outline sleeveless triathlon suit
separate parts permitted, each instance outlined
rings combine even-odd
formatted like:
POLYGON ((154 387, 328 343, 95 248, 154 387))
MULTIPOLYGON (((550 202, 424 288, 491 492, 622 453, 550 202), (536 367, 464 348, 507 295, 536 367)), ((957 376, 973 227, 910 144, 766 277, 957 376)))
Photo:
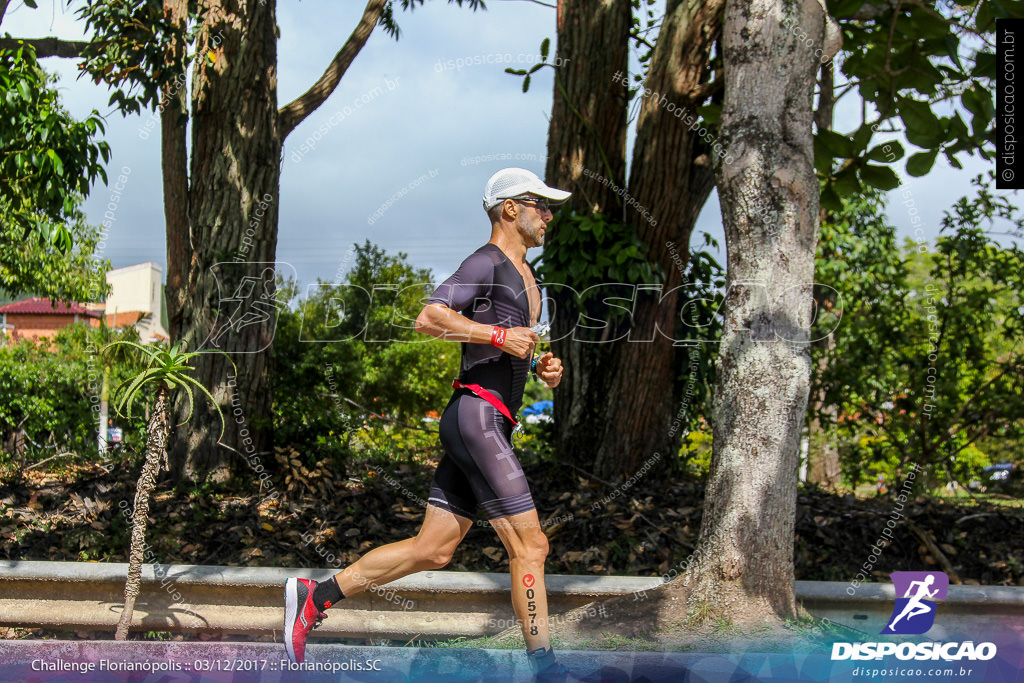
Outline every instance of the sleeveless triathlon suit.
MULTIPOLYGON (((440 437, 445 453, 437 468, 427 503, 472 520, 479 506, 490 520, 532 510, 535 506, 523 471, 511 448, 512 423, 487 402, 465 389, 458 389, 453 394, 440 420, 440 437)), ((440 303, 478 323, 509 328, 530 326, 530 307, 523 277, 496 245, 486 244, 468 257, 451 277, 439 286, 428 300, 428 304, 440 303)), ((462 343, 460 382, 478 384, 505 404, 513 416, 517 415, 532 360, 515 357, 490 344, 462 343)))

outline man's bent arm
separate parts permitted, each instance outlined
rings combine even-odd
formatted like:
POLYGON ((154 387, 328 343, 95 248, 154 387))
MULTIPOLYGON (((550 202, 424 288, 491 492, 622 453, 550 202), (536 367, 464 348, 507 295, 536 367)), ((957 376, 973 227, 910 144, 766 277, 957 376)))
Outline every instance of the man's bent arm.
MULTIPOLYGON (((491 344, 494 326, 475 322, 465 317, 441 303, 432 303, 425 306, 416 320, 415 329, 419 332, 448 341, 491 344)), ((502 350, 509 354, 522 358, 528 358, 533 352, 534 346, 541 338, 527 327, 508 328, 502 350)))
POLYGON ((490 344, 493 326, 475 322, 461 315, 443 304, 437 303, 432 303, 425 306, 415 321, 415 331, 448 341, 490 344))

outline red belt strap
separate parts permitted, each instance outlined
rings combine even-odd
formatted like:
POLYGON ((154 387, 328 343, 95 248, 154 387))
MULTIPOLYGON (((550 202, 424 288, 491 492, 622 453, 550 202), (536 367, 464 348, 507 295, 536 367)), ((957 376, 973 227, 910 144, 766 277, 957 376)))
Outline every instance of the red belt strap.
POLYGON ((508 408, 496 397, 491 393, 482 387, 476 384, 465 384, 454 378, 452 385, 454 389, 466 389, 487 402, 512 422, 513 425, 518 426, 519 422, 512 417, 508 408))

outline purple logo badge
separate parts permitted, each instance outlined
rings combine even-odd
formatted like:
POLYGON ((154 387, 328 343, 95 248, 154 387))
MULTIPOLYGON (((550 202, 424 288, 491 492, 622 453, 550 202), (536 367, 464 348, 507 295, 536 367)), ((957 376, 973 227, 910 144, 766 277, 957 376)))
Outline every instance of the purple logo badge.
POLYGON ((949 581, 948 576, 943 572, 925 572, 904 571, 890 573, 897 598, 890 622, 880 633, 885 634, 917 635, 926 633, 934 624, 937 602, 946 599, 949 581))

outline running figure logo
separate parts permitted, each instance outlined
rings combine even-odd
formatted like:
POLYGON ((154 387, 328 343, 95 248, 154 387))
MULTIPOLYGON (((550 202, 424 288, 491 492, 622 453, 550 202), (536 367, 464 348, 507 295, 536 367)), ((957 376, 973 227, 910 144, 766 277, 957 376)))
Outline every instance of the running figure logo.
POLYGON ((906 571, 890 573, 894 586, 897 597, 891 621, 880 633, 888 635, 892 634, 913 635, 923 634, 929 630, 934 623, 937 602, 946 599, 949 580, 944 572, 918 572, 906 571))
POLYGON ((294 276, 294 270, 288 263, 230 262, 220 262, 210 268, 218 291, 218 303, 213 309, 211 330, 203 346, 216 348, 232 353, 255 353, 268 349, 274 338, 278 311, 286 307, 287 303, 277 289, 276 280, 278 274, 291 272, 294 276), (242 337, 244 331, 249 338, 245 347, 231 341, 242 337), (257 326, 256 331, 250 330, 253 326, 257 326))

